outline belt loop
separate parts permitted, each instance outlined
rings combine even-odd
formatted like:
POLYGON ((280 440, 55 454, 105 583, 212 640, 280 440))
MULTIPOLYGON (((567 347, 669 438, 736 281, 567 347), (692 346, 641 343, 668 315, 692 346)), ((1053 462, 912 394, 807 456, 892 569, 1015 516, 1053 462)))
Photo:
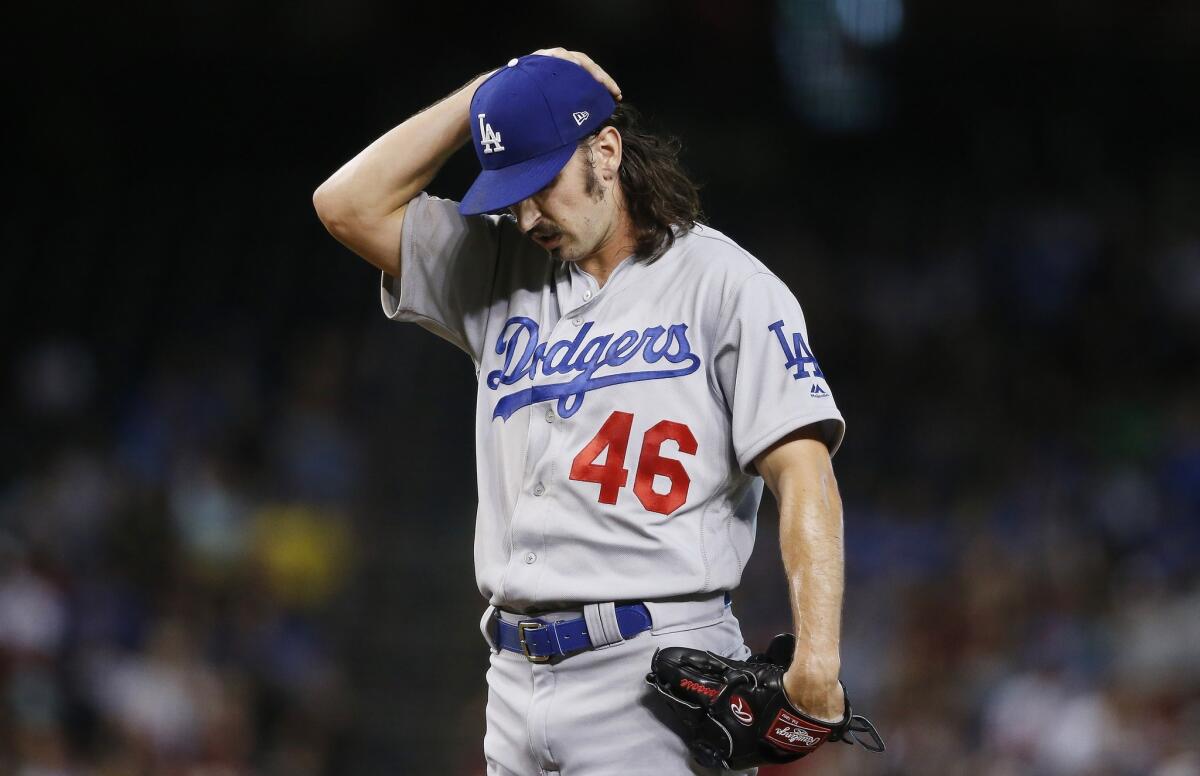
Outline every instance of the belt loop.
POLYGON ((583 609, 584 617, 588 630, 588 634, 594 648, 598 649, 625 641, 621 633, 617 620, 614 602, 585 605, 583 609))
POLYGON ((499 613, 495 606, 489 605, 486 609, 480 622, 480 630, 493 653, 499 653, 500 649, 498 645, 497 624, 499 613))

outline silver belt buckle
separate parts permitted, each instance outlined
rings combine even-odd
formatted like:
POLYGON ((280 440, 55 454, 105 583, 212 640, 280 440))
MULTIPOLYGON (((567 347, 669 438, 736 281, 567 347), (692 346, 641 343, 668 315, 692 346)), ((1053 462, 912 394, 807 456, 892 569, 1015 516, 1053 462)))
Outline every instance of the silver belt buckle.
POLYGON ((532 630, 539 630, 545 627, 545 624, 535 620, 522 621, 517 624, 518 636, 523 654, 529 662, 537 664, 548 663, 552 657, 548 655, 544 656, 534 655, 530 653, 528 644, 526 641, 526 632, 532 630))

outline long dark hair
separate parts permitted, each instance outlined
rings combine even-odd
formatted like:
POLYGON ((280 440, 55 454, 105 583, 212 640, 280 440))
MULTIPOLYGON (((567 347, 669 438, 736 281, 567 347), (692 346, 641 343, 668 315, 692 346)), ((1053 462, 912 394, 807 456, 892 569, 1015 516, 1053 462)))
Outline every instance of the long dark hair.
MULTIPOLYGON (((619 171, 620 182, 634 231, 637 256, 651 262, 660 257, 674 245, 675 229, 687 230, 703 219, 698 188, 683 170, 678 158, 682 143, 674 136, 661 136, 642 127, 640 111, 628 103, 621 103, 597 132, 609 126, 616 128, 622 137, 622 159, 619 171)), ((594 137, 594 133, 579 142, 582 149, 594 137)))

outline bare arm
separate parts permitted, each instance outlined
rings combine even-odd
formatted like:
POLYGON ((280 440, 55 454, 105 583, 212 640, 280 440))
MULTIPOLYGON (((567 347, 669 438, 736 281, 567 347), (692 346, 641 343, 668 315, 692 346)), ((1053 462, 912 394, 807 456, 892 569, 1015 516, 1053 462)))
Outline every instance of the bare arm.
POLYGON ((400 277, 401 232, 405 210, 411 199, 424 189, 449 157, 470 138, 468 115, 471 97, 490 72, 477 77, 454 93, 387 132, 339 169, 315 191, 313 199, 319 218, 334 237, 370 263, 392 276, 400 277))
POLYGON ((819 718, 837 722, 844 714, 844 698, 838 679, 840 671, 840 634, 844 568, 841 502, 828 451, 815 426, 809 426, 785 437, 755 459, 755 465, 778 500, 780 515, 780 541, 796 635, 796 648, 791 666, 784 676, 785 691, 794 705, 819 718))

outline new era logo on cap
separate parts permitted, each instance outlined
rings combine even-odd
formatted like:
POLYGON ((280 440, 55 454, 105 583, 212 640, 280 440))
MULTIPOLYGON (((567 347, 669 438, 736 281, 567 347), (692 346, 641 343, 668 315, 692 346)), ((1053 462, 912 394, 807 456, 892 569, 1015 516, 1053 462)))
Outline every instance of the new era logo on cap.
POLYGON ((616 104, 608 90, 579 65, 556 57, 529 55, 511 61, 493 74, 478 87, 471 101, 470 124, 474 145, 482 170, 458 207, 461 213, 468 215, 500 210, 533 195, 550 183, 571 158, 578 142, 599 128, 615 109, 616 104))

